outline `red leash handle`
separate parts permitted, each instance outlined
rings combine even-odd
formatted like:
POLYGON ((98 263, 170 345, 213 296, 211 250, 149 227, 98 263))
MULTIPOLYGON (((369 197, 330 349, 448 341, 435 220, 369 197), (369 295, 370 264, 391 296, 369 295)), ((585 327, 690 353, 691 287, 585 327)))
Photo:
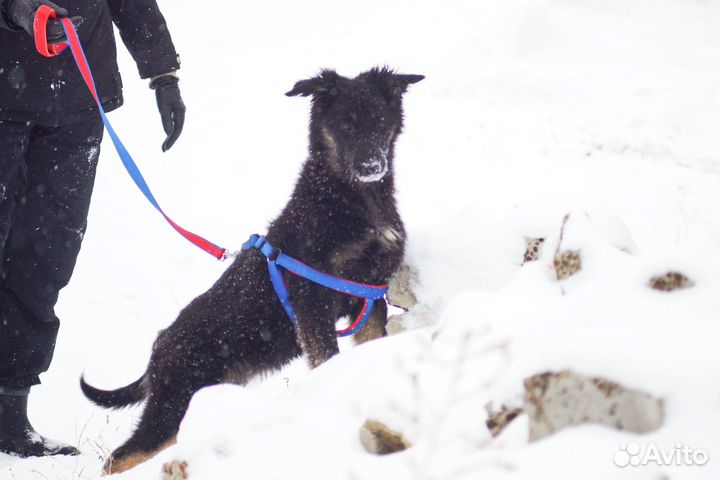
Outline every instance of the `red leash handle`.
POLYGON ((35 15, 33 25, 36 50, 45 57, 51 58, 57 55, 67 48, 67 44, 63 43, 53 44, 48 44, 47 39, 47 25, 49 20, 58 18, 56 12, 50 7, 46 5, 41 5, 37 10, 35 15))

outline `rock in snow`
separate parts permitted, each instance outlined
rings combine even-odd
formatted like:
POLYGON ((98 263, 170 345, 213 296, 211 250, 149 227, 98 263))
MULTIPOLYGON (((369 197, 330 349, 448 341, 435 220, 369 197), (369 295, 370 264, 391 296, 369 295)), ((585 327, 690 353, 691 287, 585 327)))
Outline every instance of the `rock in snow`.
POLYGON ((388 286, 387 299, 389 304, 403 309, 408 310, 417 304, 417 300, 412 288, 412 284, 418 275, 407 265, 403 265, 397 273, 392 278, 388 286))
POLYGON ((529 441, 536 441, 568 427, 591 423, 601 424, 615 429, 638 433, 648 433, 661 427, 664 417, 664 405, 663 401, 641 392, 628 389, 616 383, 601 378, 591 378, 569 371, 563 371, 555 373, 544 373, 533 376, 525 380, 525 410, 529 416, 529 441))
POLYGON ((541 238, 529 238, 525 240, 527 244, 525 253, 523 259, 523 264, 534 261, 536 261, 539 259, 542 252, 542 248, 545 238, 539 237, 541 238))
POLYGON ((409 443, 403 436, 403 435, 392 430, 382 423, 374 420, 367 420, 361 428, 359 434, 362 445, 369 453, 384 455, 397 452, 402 451, 410 447, 409 443))
POLYGON ((163 465, 162 472, 163 473, 162 480, 185 480, 189 478, 188 471, 188 465, 186 461, 178 460, 174 460, 163 465))
POLYGON ((573 250, 567 250, 557 254, 554 258, 553 265, 555 269, 557 280, 563 280, 579 272, 582 268, 582 262, 580 252, 573 250))
POLYGON ((510 408, 504 405, 498 411, 494 411, 489 404, 485 407, 488 414, 486 425, 493 437, 497 437, 513 420, 523 413, 523 408, 510 408))
POLYGON ((665 292, 669 292, 692 286, 692 282, 684 274, 677 272, 669 272, 663 275, 656 276, 650 279, 650 285, 653 289, 665 292))

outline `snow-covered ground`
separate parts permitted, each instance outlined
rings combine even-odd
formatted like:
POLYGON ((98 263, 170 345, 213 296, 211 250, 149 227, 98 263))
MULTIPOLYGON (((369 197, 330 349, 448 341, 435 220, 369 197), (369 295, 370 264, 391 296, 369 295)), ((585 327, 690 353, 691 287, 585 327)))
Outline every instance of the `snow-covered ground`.
MULTIPOLYGON (((284 205, 306 152, 308 101, 283 95, 296 81, 329 66, 350 77, 378 63, 428 77, 406 95, 406 128, 397 149, 398 197, 410 237, 408 261, 419 271, 418 297, 423 305, 407 323, 433 324, 352 349, 311 372, 300 362, 247 388, 226 385, 206 389, 195 396, 174 448, 118 478, 158 479, 163 461, 187 459, 192 479, 449 479, 506 478, 601 479, 720 478, 720 256, 720 4, 707 0, 487 0, 243 1, 225 2, 160 1, 183 60, 181 84, 189 113, 184 134, 169 154, 159 153, 163 135, 152 95, 124 51, 121 58, 127 105, 111 117, 165 209, 181 224, 229 248, 238 248, 250 233, 260 232, 284 205), (642 436, 591 425, 568 429, 536 443, 527 443, 527 417, 520 417, 496 440, 485 430, 485 404, 518 404, 526 376, 561 368, 608 378, 665 400, 664 427, 642 436), (707 465, 616 467, 613 457, 628 442, 670 450, 678 443, 708 452, 707 465), (365 453, 358 439, 358 427, 370 416, 404 432, 414 447, 384 458, 365 453), (561 283, 555 280, 551 265, 562 221, 569 214, 562 246, 582 251, 583 271, 561 283), (649 277, 676 269, 691 277, 694 287, 667 295, 647 288, 649 277), (527 237, 548 237, 541 261, 520 267, 527 237)), ((183 305, 208 288, 224 267, 177 236, 137 192, 106 141, 84 246, 72 284, 63 292, 57 310, 63 321, 54 362, 31 397, 31 420, 44 435, 77 443, 82 456, 22 460, 0 454, 0 479, 95 479, 107 454, 127 437, 140 409, 111 412, 94 407, 81 395, 76 381, 83 370, 92 384, 109 388, 127 384, 143 372, 156 332, 172 322, 183 305)))

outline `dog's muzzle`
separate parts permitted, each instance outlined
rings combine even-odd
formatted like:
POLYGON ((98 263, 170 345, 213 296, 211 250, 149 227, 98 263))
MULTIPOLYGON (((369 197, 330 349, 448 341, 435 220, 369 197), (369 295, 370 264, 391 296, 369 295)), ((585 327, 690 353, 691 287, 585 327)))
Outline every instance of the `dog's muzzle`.
POLYGON ((357 180, 363 183, 370 183, 379 181, 388 173, 388 162, 386 152, 381 152, 380 154, 360 163, 359 164, 356 169, 355 176, 357 180))

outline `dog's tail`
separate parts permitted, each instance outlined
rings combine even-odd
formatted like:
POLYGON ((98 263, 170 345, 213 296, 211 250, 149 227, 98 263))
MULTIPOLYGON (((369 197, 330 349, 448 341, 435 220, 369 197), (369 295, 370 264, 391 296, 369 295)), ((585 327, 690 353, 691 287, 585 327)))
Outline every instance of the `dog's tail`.
POLYGON ((124 387, 114 390, 102 390, 92 386, 85 382, 84 376, 81 376, 80 383, 81 390, 87 398, 97 405, 106 408, 112 408, 116 409, 138 403, 144 399, 146 395, 145 387, 143 389, 143 382, 145 378, 145 374, 137 380, 124 387))

